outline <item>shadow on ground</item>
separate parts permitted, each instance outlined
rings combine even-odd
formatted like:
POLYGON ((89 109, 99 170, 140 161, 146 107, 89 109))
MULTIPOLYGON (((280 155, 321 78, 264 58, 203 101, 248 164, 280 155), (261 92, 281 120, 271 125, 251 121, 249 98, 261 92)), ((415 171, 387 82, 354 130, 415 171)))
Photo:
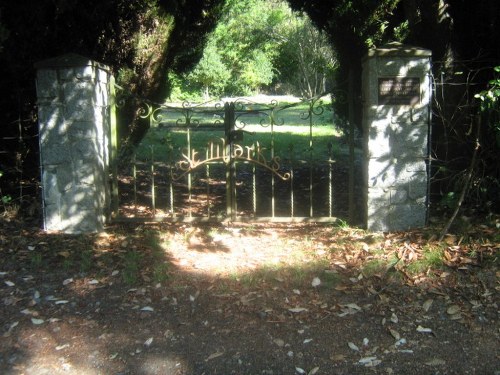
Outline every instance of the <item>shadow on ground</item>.
POLYGON ((367 233, 356 229, 306 225, 256 226, 191 226, 179 225, 110 227, 104 234, 70 236, 43 233, 36 229, 19 227, 15 222, 4 222, 1 227, 0 294, 1 323, 0 370, 2 374, 387 374, 496 374, 499 370, 498 282, 494 243, 486 239, 473 255, 455 243, 438 245, 446 262, 420 270, 409 267, 424 260, 432 241, 432 231, 417 231, 397 234, 367 233), (464 259, 446 259, 448 252, 464 259))

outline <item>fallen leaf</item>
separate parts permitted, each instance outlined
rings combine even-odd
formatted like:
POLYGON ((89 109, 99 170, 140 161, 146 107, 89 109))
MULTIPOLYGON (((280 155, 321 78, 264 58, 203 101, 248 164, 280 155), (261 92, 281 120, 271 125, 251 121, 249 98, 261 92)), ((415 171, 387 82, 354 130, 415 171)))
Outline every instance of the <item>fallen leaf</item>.
POLYGON ((396 324, 397 324, 399 320, 396 314, 394 313, 392 313, 390 320, 392 322, 396 324))
POLYGON ((54 303, 57 305, 62 304, 66 304, 70 301, 66 300, 58 300, 54 303))
POLYGON ((342 312, 337 314, 340 317, 357 313, 362 310, 361 307, 354 303, 348 303, 350 304, 339 305, 341 308, 342 312))
POLYGON ((279 347, 283 347, 285 344, 284 340, 277 338, 279 339, 274 339, 273 342, 279 347))
POLYGON ((420 325, 416 328, 417 332, 424 333, 432 333, 432 329, 431 328, 427 328, 423 327, 420 325))
POLYGON ((319 371, 320 367, 318 366, 314 368, 310 371, 309 371, 308 375, 314 375, 319 371))
POLYGON ((453 320, 458 320, 462 319, 462 315, 460 312, 449 316, 450 319, 453 320))
POLYGON ((407 340, 404 338, 400 338, 402 339, 397 340, 394 345, 396 347, 398 347, 407 343, 407 340))
POLYGON ((95 285, 99 283, 99 281, 95 279, 91 279, 93 280, 88 281, 88 284, 93 285, 95 285))
POLYGON ((320 285, 321 284, 321 280, 317 277, 314 277, 311 284, 314 287, 316 287, 320 285))
POLYGON ((64 345, 56 346, 55 350, 56 348, 56 351, 59 351, 66 348, 70 347, 70 345, 68 344, 62 344, 64 345))
POLYGON ((398 331, 397 333, 397 331, 393 329, 389 329, 389 330, 391 334, 394 338, 394 339, 399 340, 400 340, 401 336, 400 335, 398 331))
POLYGON ((21 309, 21 313, 25 315, 36 315, 39 313, 33 310, 27 309, 23 309, 22 311, 21 309))
POLYGON ((341 305, 341 306, 360 311, 363 309, 360 306, 355 303, 347 303, 349 304, 341 305))
POLYGON ((205 360, 205 362, 207 362, 218 357, 222 356, 225 353, 223 352, 216 352, 208 356, 205 360))
POLYGON ((155 309, 149 306, 144 306, 146 307, 141 308, 141 311, 153 312, 154 310, 155 309))
POLYGON ((330 358, 331 360, 336 361, 341 361, 345 360, 346 356, 343 354, 335 354, 337 355, 332 355, 330 358))
POLYGON ((307 308, 300 307, 296 307, 294 308, 290 308, 287 310, 294 313, 298 313, 302 312, 307 311, 307 308))
POLYGON ((69 279, 65 279, 63 282, 63 284, 64 286, 69 284, 73 282, 74 281, 73 278, 67 278, 69 279))
POLYGON ((144 345, 149 347, 152 343, 154 339, 153 338, 152 336, 151 338, 147 339, 144 343, 144 345))
POLYGON ((200 293, 199 291, 195 291, 197 292, 193 295, 190 295, 189 298, 190 301, 193 302, 197 299, 200 293))
POLYGON ((306 339, 302 342, 305 344, 306 344, 313 341, 313 339, 309 338, 307 339, 306 339))
POLYGON ((348 344, 349 348, 355 351, 359 351, 359 349, 357 345, 352 342, 348 342, 348 344))
POLYGON ((428 312, 433 303, 434 300, 432 299, 427 299, 423 304, 423 308, 425 312, 428 312))
POLYGON ((16 286, 15 285, 15 283, 11 281, 7 280, 6 279, 5 284, 10 287, 16 286))
POLYGON ((457 305, 451 305, 447 310, 447 314, 452 315, 454 315, 461 312, 461 310, 459 306, 457 305))
POLYGON ((299 367, 295 367, 296 372, 299 374, 305 374, 306 372, 306 371, 299 367))
POLYGON ((12 331, 19 323, 17 320, 16 322, 14 322, 10 325, 8 330, 3 334, 3 337, 9 337, 12 331))
POLYGON ((382 361, 376 358, 378 357, 373 357, 367 357, 361 358, 358 362, 358 363, 363 365, 366 367, 373 367, 379 365, 381 362, 382 361))
POLYGON ((43 319, 31 318, 32 323, 36 325, 39 325, 44 323, 44 320, 43 319))

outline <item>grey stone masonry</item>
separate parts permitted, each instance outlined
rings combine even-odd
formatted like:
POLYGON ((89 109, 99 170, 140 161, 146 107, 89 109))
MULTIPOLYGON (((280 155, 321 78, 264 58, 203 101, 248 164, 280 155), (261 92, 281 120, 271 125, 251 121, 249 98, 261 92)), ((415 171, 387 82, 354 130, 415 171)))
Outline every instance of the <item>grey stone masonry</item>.
POLYGON ((78 55, 68 54, 34 64, 37 70, 37 86, 41 176, 43 202, 44 230, 55 230, 70 233, 93 232, 102 230, 109 212, 110 197, 109 186, 110 114, 110 87, 111 77, 109 69, 105 66, 78 55))
POLYGON ((430 87, 431 51, 395 43, 391 43, 381 48, 371 50, 363 61, 362 85, 363 101, 364 166, 365 220, 367 230, 378 231, 396 231, 424 226, 426 224, 429 174, 428 154, 431 91, 430 87))

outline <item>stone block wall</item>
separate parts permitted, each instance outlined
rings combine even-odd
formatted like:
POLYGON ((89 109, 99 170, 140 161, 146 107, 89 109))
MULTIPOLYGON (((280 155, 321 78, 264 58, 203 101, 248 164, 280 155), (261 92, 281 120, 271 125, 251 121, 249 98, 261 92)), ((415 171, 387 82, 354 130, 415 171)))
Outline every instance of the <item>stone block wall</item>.
POLYGON ((39 126, 40 158, 44 216, 44 226, 46 230, 55 230, 70 233, 93 232, 102 230, 109 212, 110 202, 109 180, 110 120, 110 86, 111 77, 109 69, 105 66, 78 55, 70 54, 37 63, 37 87, 39 126))
POLYGON ((431 91, 430 87, 430 51, 394 43, 378 49, 370 51, 363 61, 363 113, 364 153, 365 221, 367 229, 375 231, 394 231, 420 227, 426 224, 429 173, 428 154, 431 91))

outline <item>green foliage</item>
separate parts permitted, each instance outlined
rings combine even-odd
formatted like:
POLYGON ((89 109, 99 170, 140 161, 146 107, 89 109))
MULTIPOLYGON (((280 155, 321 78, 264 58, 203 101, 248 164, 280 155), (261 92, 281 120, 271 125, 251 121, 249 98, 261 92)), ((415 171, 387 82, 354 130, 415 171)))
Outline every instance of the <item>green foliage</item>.
POLYGON ((476 98, 480 100, 480 111, 486 118, 487 124, 493 132, 495 136, 497 148, 500 148, 500 66, 497 66, 493 69, 496 75, 493 79, 489 81, 489 88, 475 95, 476 98))
POLYGON ((337 67, 337 62, 335 54, 325 34, 319 31, 312 23, 308 17, 304 15, 300 15, 290 19, 282 33, 284 42, 279 45, 279 56, 277 60, 278 79, 280 85, 285 85, 291 93, 305 97, 312 97, 326 92, 327 86, 331 87, 334 72, 337 67))
MULTIPOLYGON (((9 195, 5 195, 2 193, 2 189, 0 187, 0 201, 2 204, 5 212, 7 208, 6 205, 12 201, 12 197, 9 195)), ((0 173, 0 179, 3 175, 3 173, 1 170, 0 173)))
POLYGON ((293 93, 310 97, 325 91, 327 81, 336 65, 334 55, 325 35, 319 32, 312 24, 306 16, 293 13, 285 1, 243 0, 227 2, 219 25, 209 37, 203 57, 192 72, 184 77, 188 83, 183 87, 178 84, 172 96, 176 98, 182 96, 177 93, 185 89, 191 92, 195 91, 203 93, 205 100, 210 96, 235 95, 249 95, 257 93, 263 89, 277 88, 285 93, 293 93))
POLYGON ((186 78, 188 82, 193 82, 195 85, 200 86, 205 100, 209 100, 210 94, 215 95, 220 95, 229 80, 231 76, 231 72, 223 62, 220 55, 217 50, 217 47, 214 40, 210 40, 206 47, 202 58, 195 68, 186 78))
POLYGON ((437 269, 442 268, 444 264, 444 247, 442 246, 429 245, 423 249, 422 257, 421 258, 410 263, 407 267, 408 272, 413 275, 414 275, 437 269))

